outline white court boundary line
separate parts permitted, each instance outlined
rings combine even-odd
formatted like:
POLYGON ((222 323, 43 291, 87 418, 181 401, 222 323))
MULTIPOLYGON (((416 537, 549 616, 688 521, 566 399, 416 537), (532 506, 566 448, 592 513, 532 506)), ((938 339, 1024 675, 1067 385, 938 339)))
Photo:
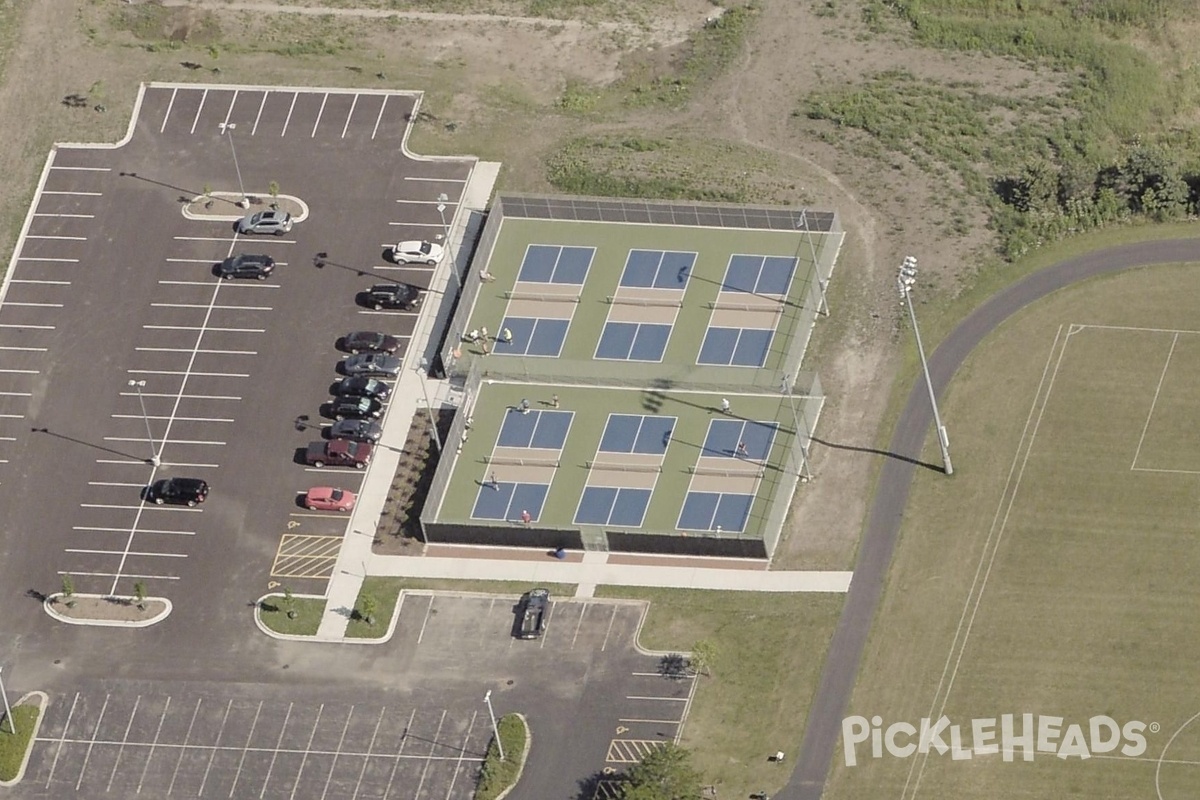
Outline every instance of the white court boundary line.
POLYGON ((1130 469, 1133 471, 1137 471, 1137 462, 1161 392, 1180 334, 1176 332, 1172 338, 1171 344, 1157 384, 1155 392, 1140 435, 1130 469))

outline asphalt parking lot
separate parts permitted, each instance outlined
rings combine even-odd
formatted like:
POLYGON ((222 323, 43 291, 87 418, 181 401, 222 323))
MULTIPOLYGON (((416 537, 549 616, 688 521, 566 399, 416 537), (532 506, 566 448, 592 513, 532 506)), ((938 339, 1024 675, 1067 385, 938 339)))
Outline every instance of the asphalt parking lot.
POLYGON ((354 296, 377 281, 401 279, 427 287, 433 268, 389 265, 383 246, 407 238, 437 239, 453 216, 474 161, 412 159, 402 149, 414 96, 382 92, 265 90, 191 87, 148 87, 129 141, 118 148, 59 148, 38 192, 0 310, 0 502, 11 511, 2 525, 9 556, 0 568, 5 595, 57 591, 63 574, 71 575, 77 592, 132 594, 135 581, 172 600, 185 616, 200 605, 229 598, 220 613, 243 615, 242 598, 264 592, 279 569, 296 592, 322 591, 329 570, 294 566, 282 537, 305 535, 318 555, 346 532, 344 516, 303 512, 295 498, 311 485, 332 484, 356 491, 364 474, 344 469, 317 470, 294 463, 296 451, 320 433, 294 424, 304 414, 316 425, 340 357, 334 341, 349 330, 374 329, 400 336, 403 355, 416 326, 416 313, 358 308, 354 296), (310 215, 282 237, 236 235, 229 220, 185 219, 181 202, 205 191, 238 192, 239 179, 249 195, 265 195, 270 182, 307 203, 310 215), (169 476, 200 477, 212 484, 210 499, 198 509, 165 508, 141 502, 143 486, 169 476), (221 282, 211 272, 214 263, 241 251, 271 255, 279 265, 269 280, 221 282), (448 211, 437 211, 439 194, 448 194, 448 211), (318 270, 315 253, 327 254, 318 270))

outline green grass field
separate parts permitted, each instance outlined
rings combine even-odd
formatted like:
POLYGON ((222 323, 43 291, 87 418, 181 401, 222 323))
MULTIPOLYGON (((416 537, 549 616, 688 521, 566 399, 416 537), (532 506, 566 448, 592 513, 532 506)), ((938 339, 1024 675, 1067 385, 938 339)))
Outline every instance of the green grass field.
MULTIPOLYGON (((870 758, 869 746, 860 744, 858 766, 845 767, 839 748, 830 794, 832 798, 903 797, 1154 797, 1157 778, 1163 798, 1196 797, 1200 787, 1200 726, 1188 723, 1199 710, 1193 681, 1200 645, 1189 634, 1200 597, 1194 578, 1200 547, 1194 532, 1200 476, 1200 433, 1193 401, 1200 384, 1200 324, 1191 299, 1200 288, 1195 264, 1137 270, 1060 293, 1013 318, 972 356, 952 384, 943 409, 955 449, 956 477, 918 473, 889 582, 849 713, 917 725, 922 718, 946 715, 959 724, 1006 714, 1056 716, 1085 727, 1095 714, 1151 725, 1144 755, 1062 760, 1042 753, 1031 763, 1008 763, 994 755, 956 761, 948 755, 870 758)), ((936 461, 936 444, 930 441, 926 455, 936 461)))

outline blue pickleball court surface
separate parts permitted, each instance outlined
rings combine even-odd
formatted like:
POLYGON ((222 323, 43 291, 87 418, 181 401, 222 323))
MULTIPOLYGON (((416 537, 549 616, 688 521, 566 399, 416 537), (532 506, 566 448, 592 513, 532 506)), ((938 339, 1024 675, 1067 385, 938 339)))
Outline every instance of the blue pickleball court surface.
POLYGON ((745 328, 726 328, 710 326, 707 331, 697 359, 698 364, 734 366, 761 367, 765 364, 775 332, 774 330, 745 328))
POLYGON ((549 484, 514 483, 497 480, 496 485, 486 481, 479 487, 472 513, 473 519, 521 521, 522 511, 528 511, 531 516, 531 521, 537 521, 540 517, 549 488, 549 484))
POLYGON ((497 447, 561 450, 566 440, 574 414, 570 411, 530 410, 525 414, 514 408, 506 413, 497 441, 497 447))
POLYGON ((608 321, 606 324, 597 347, 595 357, 599 359, 658 362, 662 360, 673 326, 668 324, 623 322, 608 321))
POLYGON ((583 285, 586 281, 591 262, 596 248, 535 244, 527 248, 518 276, 518 281, 526 282, 583 285))
POLYGON ((627 527, 641 527, 653 491, 645 488, 623 488, 599 486, 589 486, 584 489, 574 520, 575 524, 601 525, 627 527))
POLYGON ((750 255, 735 255, 730 258, 722 285, 724 291, 783 296, 788 294, 798 261, 793 257, 750 255))
POLYGON ((602 452, 615 453, 634 453, 656 455, 665 454, 673 430, 677 421, 677 417, 616 414, 610 414, 598 449, 602 452))
POLYGON ((497 336, 506 329, 512 333, 512 340, 507 342, 498 340, 494 343, 493 351, 494 355, 501 355, 558 357, 561 352, 570 324, 570 320, 542 318, 505 317, 497 336))
POLYGON ((754 498, 754 494, 730 494, 709 492, 689 491, 681 511, 677 527, 682 530, 715 531, 718 527, 725 531, 740 532, 745 530, 754 498))
POLYGON ((620 286, 634 288, 686 289, 697 255, 693 252, 642 250, 630 250, 620 281, 620 286))
POLYGON ((776 422, 766 422, 718 419, 710 421, 708 430, 702 450, 702 456, 715 457, 743 458, 759 461, 766 461, 774 441, 778 426, 776 422), (738 453, 738 443, 744 444, 745 453, 738 453))

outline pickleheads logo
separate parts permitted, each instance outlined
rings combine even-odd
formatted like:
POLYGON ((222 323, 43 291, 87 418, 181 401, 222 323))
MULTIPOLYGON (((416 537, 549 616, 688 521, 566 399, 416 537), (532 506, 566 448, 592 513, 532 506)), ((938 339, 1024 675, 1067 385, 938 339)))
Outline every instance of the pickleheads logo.
POLYGON ((856 766, 858 757, 857 746, 870 740, 871 757, 878 759, 885 753, 898 758, 933 752, 942 755, 949 753, 953 760, 966 760, 979 756, 999 754, 1007 762, 1013 761, 1015 753, 1021 751, 1024 761, 1033 761, 1036 753, 1052 754, 1061 759, 1077 757, 1084 761, 1094 755, 1117 752, 1130 758, 1143 755, 1147 748, 1146 732, 1156 733, 1159 725, 1133 721, 1122 724, 1107 715, 1092 716, 1086 723, 1064 724, 1064 717, 1028 714, 1005 714, 998 718, 973 719, 966 725, 955 724, 945 715, 936 720, 922 719, 918 725, 898 721, 885 726, 881 717, 850 716, 843 720, 842 727, 845 761, 847 766, 856 766))

